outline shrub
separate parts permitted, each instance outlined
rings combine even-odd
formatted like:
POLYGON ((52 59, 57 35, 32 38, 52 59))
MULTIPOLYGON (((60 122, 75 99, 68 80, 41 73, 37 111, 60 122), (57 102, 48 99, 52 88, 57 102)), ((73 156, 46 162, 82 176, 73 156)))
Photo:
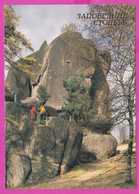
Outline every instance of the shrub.
POLYGON ((83 122, 86 118, 89 112, 90 108, 91 99, 88 93, 88 88, 83 85, 84 78, 82 77, 84 76, 77 76, 79 77, 73 77, 75 78, 68 80, 69 79, 65 79, 63 82, 63 85, 65 88, 67 92, 67 99, 66 97, 67 102, 65 102, 63 108, 62 106, 62 111, 68 113, 72 121, 74 120, 77 122, 83 122))

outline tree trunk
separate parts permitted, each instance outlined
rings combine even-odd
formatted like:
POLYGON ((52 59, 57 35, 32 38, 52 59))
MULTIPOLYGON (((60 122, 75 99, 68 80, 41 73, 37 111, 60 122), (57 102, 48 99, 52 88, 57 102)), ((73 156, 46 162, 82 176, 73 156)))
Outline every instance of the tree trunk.
POLYGON ((129 121, 128 119, 130 128, 129 141, 128 148, 127 163, 127 169, 126 182, 129 183, 134 182, 132 181, 131 172, 131 161, 132 155, 133 139, 133 121, 132 106, 132 101, 130 95, 128 97, 128 105, 129 117, 129 121))

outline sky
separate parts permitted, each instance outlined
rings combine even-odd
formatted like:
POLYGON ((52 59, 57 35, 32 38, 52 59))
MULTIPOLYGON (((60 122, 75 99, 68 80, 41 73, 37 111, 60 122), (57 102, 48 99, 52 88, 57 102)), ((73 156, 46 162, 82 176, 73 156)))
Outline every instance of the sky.
MULTIPOLYGON (((17 30, 21 31, 25 36, 26 38, 30 40, 35 51, 39 49, 44 41, 46 40, 49 45, 54 39, 60 35, 61 31, 61 27, 66 24, 74 23, 78 23, 80 21, 75 17, 77 17, 77 13, 84 13, 86 9, 86 5, 14 5, 13 7, 16 13, 16 15, 20 15, 21 16, 20 20, 20 24, 17 28, 17 30)), ((31 52, 23 52, 23 56, 27 56, 31 52)))

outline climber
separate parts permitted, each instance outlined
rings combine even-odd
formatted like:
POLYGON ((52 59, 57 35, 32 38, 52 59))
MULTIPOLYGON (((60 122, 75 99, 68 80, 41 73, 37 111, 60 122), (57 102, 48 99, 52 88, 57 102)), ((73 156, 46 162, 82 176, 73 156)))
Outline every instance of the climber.
POLYGON ((36 120, 36 113, 37 111, 35 106, 33 106, 30 112, 31 112, 31 120, 36 120))
POLYGON ((40 121, 41 121, 45 119, 45 121, 48 116, 47 112, 46 111, 44 106, 41 106, 40 115, 40 121))
POLYGON ((18 103, 17 96, 18 95, 14 94, 14 103, 18 103))

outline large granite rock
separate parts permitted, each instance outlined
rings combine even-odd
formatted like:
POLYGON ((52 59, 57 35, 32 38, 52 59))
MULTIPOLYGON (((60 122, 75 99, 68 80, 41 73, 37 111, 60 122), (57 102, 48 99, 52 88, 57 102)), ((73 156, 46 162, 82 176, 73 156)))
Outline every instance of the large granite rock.
POLYGON ((5 152, 6 160, 6 183, 6 188, 14 188, 20 185, 25 183, 28 178, 28 177, 31 172, 31 162, 29 157, 25 154, 24 149, 24 142, 22 137, 18 130, 18 124, 14 121, 11 119, 7 118, 6 121, 5 130, 6 128, 6 139, 5 137, 6 143, 6 154, 5 152))
MULTIPOLYGON (((21 101, 19 100, 24 99, 28 97, 29 96, 31 96, 31 88, 30 79, 28 78, 24 75, 20 73, 18 73, 14 71, 10 71, 9 70, 8 75, 6 79, 6 81, 10 87, 17 96, 18 101, 21 101)), ((5 100, 8 101, 9 101, 7 97, 5 100)))
MULTIPOLYGON (((31 64, 33 68, 32 67, 33 72, 35 72, 34 76, 30 79, 24 74, 20 73, 15 70, 9 70, 8 73, 6 80, 6 82, 13 91, 17 95, 18 101, 20 101, 27 98, 28 97, 30 97, 32 92, 32 84, 35 82, 37 82, 39 73, 40 73, 41 68, 42 67, 36 64, 40 64, 45 65, 45 55, 47 50, 47 46, 48 46, 46 41, 44 41, 44 42, 40 48, 39 51, 37 51, 27 57, 32 57, 36 59, 36 62, 32 63, 34 64, 31 64)), ((22 60, 17 61, 21 63, 22 63, 22 60)), ((7 97, 6 100, 7 101, 9 101, 7 97)))
POLYGON ((7 188, 15 188, 21 185, 26 183, 27 180, 29 175, 31 172, 31 163, 29 157, 25 155, 18 155, 13 153, 9 153, 11 154, 8 154, 7 167, 7 172, 6 177, 7 181, 6 185, 7 183, 7 188))
POLYGON ((16 75, 12 72, 9 72, 7 79, 7 81, 12 89, 12 90, 16 92, 20 98, 24 99, 27 97, 31 97, 27 99, 31 103, 37 100, 37 91, 40 85, 46 86, 49 94, 51 94, 51 98, 45 104, 56 109, 60 110, 65 101, 65 98, 67 94, 65 89, 63 86, 63 81, 66 77, 71 78, 75 76, 83 74, 85 77, 85 83, 90 89, 90 95, 92 100, 91 104, 91 108, 93 111, 93 116, 88 118, 87 127, 89 127, 94 131, 107 131, 111 128, 112 124, 111 119, 111 114, 109 108, 108 96, 109 94, 109 88, 106 79, 108 73, 110 68, 111 61, 111 57, 109 52, 105 51, 99 51, 91 40, 84 39, 80 33, 74 32, 69 36, 66 33, 61 35, 57 38, 48 46, 45 40, 39 51, 36 52, 29 56, 36 58, 37 62, 42 64, 41 68, 34 65, 34 70, 36 74, 34 78, 35 81, 31 80, 27 81, 21 76, 16 75))
MULTIPOLYGON (((61 165, 60 170, 60 174, 64 174, 66 173, 73 167, 77 160, 79 156, 82 143, 83 133, 83 128, 78 126, 74 123, 70 123, 66 120, 62 118, 58 118, 52 117, 46 122, 46 125, 53 129, 55 128, 56 130, 56 136, 57 138, 61 136, 61 133, 58 132, 60 128, 64 128, 67 130, 68 128, 68 138, 65 145, 65 149, 61 165)), ((64 137, 62 141, 63 143, 64 141, 64 137)), ((56 141, 59 142, 59 140, 56 141)), ((61 149, 59 148, 58 148, 59 150, 61 149)))
POLYGON ((76 125, 72 124, 65 120, 61 118, 54 117, 50 117, 48 122, 47 120, 46 125, 46 126, 42 125, 36 126, 32 129, 30 129, 34 132, 27 135, 29 136, 24 137, 26 143, 25 146, 25 153, 30 157, 32 165, 32 172, 28 179, 26 184, 33 184, 37 183, 42 180, 49 178, 52 178, 58 175, 58 174, 62 174, 68 172, 75 164, 79 155, 80 150, 83 136, 82 132, 76 125))
POLYGON ((86 129, 84 132, 84 134, 81 151, 80 154, 80 158, 81 162, 90 162, 95 160, 98 159, 98 160, 108 158, 114 156, 116 154, 117 142, 116 138, 113 136, 109 134, 96 133, 92 133, 92 132, 86 129))
POLYGON ((69 121, 62 118, 50 115, 49 119, 44 126, 30 120, 30 109, 24 108, 19 104, 13 103, 6 103, 6 138, 6 183, 8 188, 14 188, 22 184, 36 184, 43 180, 47 179, 52 178, 60 174, 63 174, 69 171, 75 164, 79 155, 82 142, 83 134, 81 129, 77 125, 73 123, 69 123, 69 121), (16 113, 14 116, 13 109, 16 113))

